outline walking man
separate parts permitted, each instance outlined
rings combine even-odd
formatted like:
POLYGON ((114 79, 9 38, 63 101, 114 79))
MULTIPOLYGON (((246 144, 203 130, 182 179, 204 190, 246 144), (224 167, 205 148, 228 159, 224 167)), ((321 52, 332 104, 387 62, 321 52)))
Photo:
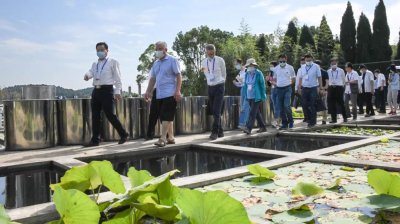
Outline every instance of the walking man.
POLYGON ((339 111, 341 112, 343 119, 344 122, 347 122, 347 118, 345 109, 344 104, 344 88, 346 80, 346 76, 344 70, 338 67, 336 59, 332 59, 331 62, 331 67, 327 72, 329 77, 328 98, 327 97, 328 105, 328 111, 330 115, 331 113, 331 122, 329 123, 337 123, 337 114, 338 110, 337 106, 339 106, 339 111))
POLYGON ((160 120, 162 125, 161 132, 161 136, 157 143, 155 143, 156 146, 163 147, 167 144, 174 144, 175 142, 173 130, 173 122, 175 115, 177 102, 181 101, 181 88, 182 80, 179 62, 178 60, 167 53, 167 46, 166 42, 160 41, 155 44, 155 55, 157 59, 151 68, 150 75, 151 76, 147 90, 145 94, 145 100, 151 100, 155 84, 156 86, 156 102, 159 110, 160 120), (166 138, 168 133, 168 139, 166 138))
POLYGON ((112 58, 108 57, 108 51, 109 51, 107 43, 103 42, 96 43, 96 49, 98 58, 97 62, 93 63, 91 68, 84 76, 84 80, 87 81, 93 78, 93 83, 94 89, 92 93, 91 105, 92 115, 92 137, 90 142, 86 147, 98 146, 100 142, 101 115, 101 111, 103 111, 108 120, 117 131, 120 137, 118 144, 122 144, 125 143, 129 135, 126 131, 117 117, 115 113, 115 100, 122 100, 121 92, 122 90, 121 75, 118 61, 112 58))
POLYGON ((363 108, 364 102, 366 105, 366 113, 365 117, 375 116, 375 113, 372 104, 372 97, 375 93, 374 82, 374 75, 371 71, 367 69, 365 65, 360 65, 359 68, 362 78, 362 100, 360 101, 361 111, 362 112, 363 112, 363 108))
POLYGON ((350 117, 350 109, 349 102, 351 101, 352 106, 352 110, 353 120, 357 120, 357 97, 360 91, 359 81, 360 79, 358 73, 353 70, 353 66, 351 62, 347 62, 345 66, 346 72, 347 72, 346 76, 346 80, 345 85, 346 83, 345 92, 345 103, 346 113, 347 117, 350 117))
POLYGON ((305 105, 305 114, 307 114, 308 120, 308 128, 315 127, 317 119, 316 104, 317 97, 320 92, 320 89, 322 89, 322 83, 321 70, 319 65, 313 63, 313 57, 308 53, 305 57, 306 65, 302 69, 299 80, 299 85, 301 88, 300 93, 302 96, 302 101, 305 105))
POLYGON ((278 98, 276 104, 279 109, 281 114, 282 124, 279 130, 284 130, 288 128, 293 128, 294 126, 291 108, 291 100, 292 88, 291 86, 294 81, 295 77, 295 73, 294 69, 291 65, 287 64, 287 55, 279 55, 279 65, 275 67, 274 72, 274 82, 276 83, 277 93, 278 98))
MULTIPOLYGON (((325 125, 327 121, 328 112, 327 109, 328 108, 327 104, 327 100, 329 81, 329 76, 326 70, 325 70, 321 68, 320 71, 321 69, 322 86, 320 90, 320 96, 324 105, 326 109, 327 110, 325 110, 321 112, 322 116, 322 125, 325 125)), ((320 66, 321 66, 321 62, 320 60, 316 60, 315 63, 316 64, 320 66)))
POLYGON ((378 112, 381 113, 386 114, 385 106, 385 96, 384 91, 385 93, 386 80, 385 75, 381 73, 379 69, 377 69, 374 71, 375 79, 375 91, 376 95, 375 100, 376 109, 380 111, 378 112))
POLYGON ((219 137, 224 137, 223 129, 221 122, 221 116, 224 97, 225 88, 226 72, 226 68, 224 59, 216 55, 216 47, 212 44, 208 44, 206 47, 207 58, 203 60, 202 65, 202 70, 205 75, 207 80, 208 90, 208 97, 210 110, 213 115, 213 122, 212 129, 210 137, 211 140, 215 140, 219 137))

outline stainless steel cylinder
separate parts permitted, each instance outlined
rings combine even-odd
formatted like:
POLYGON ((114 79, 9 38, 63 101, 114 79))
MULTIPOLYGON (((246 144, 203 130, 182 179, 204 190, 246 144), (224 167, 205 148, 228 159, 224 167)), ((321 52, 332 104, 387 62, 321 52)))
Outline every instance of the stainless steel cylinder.
POLYGON ((90 141, 92 133, 91 116, 91 110, 90 99, 68 99, 66 100, 61 100, 57 101, 58 121, 58 125, 59 141, 61 145, 67 145, 82 144, 87 143, 90 141))
POLYGON ((5 140, 6 150, 24 150, 46 148, 55 146, 57 142, 56 131, 57 124, 56 123, 56 100, 20 100, 18 101, 4 101, 5 127, 5 140))
POLYGON ((176 124, 176 134, 197 134, 205 132, 207 129, 207 116, 206 114, 207 110, 207 106, 206 97, 200 96, 195 97, 184 97, 177 105, 177 110, 175 122, 176 124))

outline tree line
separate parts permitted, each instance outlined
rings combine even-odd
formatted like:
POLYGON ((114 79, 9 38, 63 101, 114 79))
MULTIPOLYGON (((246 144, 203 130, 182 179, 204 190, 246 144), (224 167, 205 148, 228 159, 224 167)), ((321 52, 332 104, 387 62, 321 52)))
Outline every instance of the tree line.
MULTIPOLYGON (((206 57, 204 48, 207 43, 214 43, 217 48, 217 54, 225 59, 227 70, 226 95, 238 95, 240 90, 232 84, 237 72, 234 68, 234 59, 240 59, 245 60, 251 57, 259 61, 261 69, 266 73, 269 69, 269 63, 276 60, 279 54, 287 54, 289 63, 298 69, 300 59, 304 54, 309 53, 322 62, 322 67, 328 68, 331 58, 336 58, 342 66, 347 60, 356 64, 366 64, 370 70, 378 68, 384 71, 395 60, 400 60, 400 38, 397 47, 389 44, 390 33, 384 1, 380 0, 376 6, 372 26, 364 12, 360 15, 358 24, 356 24, 351 2, 347 2, 347 7, 342 17, 339 36, 334 36, 325 16, 323 16, 318 27, 304 25, 299 27, 297 18, 293 18, 288 24, 287 29, 283 30, 280 26, 271 34, 251 34, 251 28, 243 18, 240 27, 240 35, 218 29, 211 29, 206 26, 201 26, 185 32, 179 32, 173 43, 172 50, 184 65, 182 73, 183 81, 182 93, 187 96, 194 95, 206 95, 206 83, 205 78, 201 71, 201 61, 206 57)), ((139 58, 137 82, 140 94, 141 85, 146 79, 154 59, 154 45, 150 45, 139 58)))

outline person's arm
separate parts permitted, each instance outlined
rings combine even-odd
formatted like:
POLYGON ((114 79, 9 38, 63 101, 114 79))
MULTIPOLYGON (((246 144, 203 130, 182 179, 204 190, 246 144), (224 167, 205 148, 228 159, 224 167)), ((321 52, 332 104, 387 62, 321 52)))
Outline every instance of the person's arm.
POLYGON ((179 61, 176 59, 175 58, 175 63, 173 65, 173 70, 176 75, 176 82, 177 82, 174 96, 176 101, 178 101, 178 103, 181 99, 181 91, 182 79, 180 67, 179 61))
POLYGON ((374 76, 371 72, 370 75, 370 82, 371 88, 371 92, 374 96, 375 91, 374 84, 374 76))
POLYGON ((149 83, 147 89, 145 93, 145 97, 144 95, 146 101, 148 101, 152 99, 152 96, 156 81, 156 75, 154 71, 154 67, 156 63, 154 63, 149 73, 150 77, 149 83))
POLYGON ((92 66, 86 74, 85 72, 84 79, 86 81, 87 81, 94 77, 94 68, 96 64, 94 63, 93 62, 92 66))
POLYGON ((293 67, 291 65, 290 71, 291 75, 290 73, 291 77, 291 82, 292 84, 295 83, 296 75, 296 73, 293 67))
POLYGON ((115 88, 114 92, 115 96, 116 99, 119 100, 122 98, 121 93, 122 89, 121 74, 120 70, 119 63, 118 61, 114 61, 115 63, 113 65, 112 70, 113 68, 112 74, 113 72, 113 76, 115 88))
POLYGON ((221 58, 221 71, 222 77, 226 80, 227 75, 226 71, 226 67, 225 62, 223 58, 221 58))

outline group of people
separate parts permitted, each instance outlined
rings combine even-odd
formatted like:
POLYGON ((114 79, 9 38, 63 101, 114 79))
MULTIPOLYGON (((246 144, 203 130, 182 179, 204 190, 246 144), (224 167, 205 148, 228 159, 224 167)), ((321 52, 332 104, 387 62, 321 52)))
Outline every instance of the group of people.
MULTIPOLYGON (((359 67, 360 75, 355 71, 351 63, 346 63, 345 70, 338 67, 337 59, 332 59, 329 71, 321 69, 319 61, 314 61, 313 55, 307 54, 301 60, 301 65, 296 74, 294 67, 287 63, 287 55, 280 55, 277 62, 271 62, 269 75, 265 77, 255 59, 250 57, 244 64, 239 58, 235 62, 235 67, 239 73, 233 82, 241 91, 239 126, 247 135, 251 134, 256 121, 259 128, 258 133, 267 132, 266 123, 260 110, 261 104, 267 100, 267 86, 270 86, 270 94, 275 121, 274 125, 281 130, 293 128, 294 124, 292 109, 293 96, 297 95, 300 100, 308 127, 314 127, 317 123, 317 108, 322 107, 323 124, 326 124, 328 112, 331 116, 331 123, 337 123, 337 114, 341 114, 345 123, 350 117, 357 119, 357 106, 360 114, 364 113, 363 106, 366 105, 366 117, 375 115, 372 101, 375 97, 375 104, 380 113, 385 113, 385 92, 387 87, 387 100, 391 110, 389 114, 395 115, 397 107, 397 97, 400 89, 399 78, 395 65, 390 66, 390 73, 387 78, 378 69, 371 73, 364 64, 359 67), (352 106, 352 113, 350 113, 350 101, 352 106)), ((162 148, 168 144, 175 144, 173 125, 177 104, 182 98, 181 92, 182 78, 179 60, 169 54, 166 42, 160 41, 155 44, 155 56, 156 60, 152 65, 148 87, 144 95, 145 100, 150 103, 150 112, 146 140, 154 139, 156 125, 159 119, 161 123, 161 138, 154 144, 162 148)), ((115 100, 121 99, 121 75, 118 61, 108 57, 108 45, 104 42, 96 43, 96 53, 99 59, 91 65, 91 69, 83 76, 86 81, 93 79, 94 88, 91 101, 92 115, 92 137, 90 143, 86 146, 98 146, 100 142, 100 115, 102 110, 107 118, 120 135, 119 145, 125 143, 129 135, 118 119, 115 113, 115 100)), ((209 110, 213 117, 213 121, 210 139, 214 140, 224 136, 221 120, 227 73, 224 59, 216 55, 216 48, 212 43, 205 46, 207 56, 202 62, 202 71, 207 81, 208 88, 209 110)))

